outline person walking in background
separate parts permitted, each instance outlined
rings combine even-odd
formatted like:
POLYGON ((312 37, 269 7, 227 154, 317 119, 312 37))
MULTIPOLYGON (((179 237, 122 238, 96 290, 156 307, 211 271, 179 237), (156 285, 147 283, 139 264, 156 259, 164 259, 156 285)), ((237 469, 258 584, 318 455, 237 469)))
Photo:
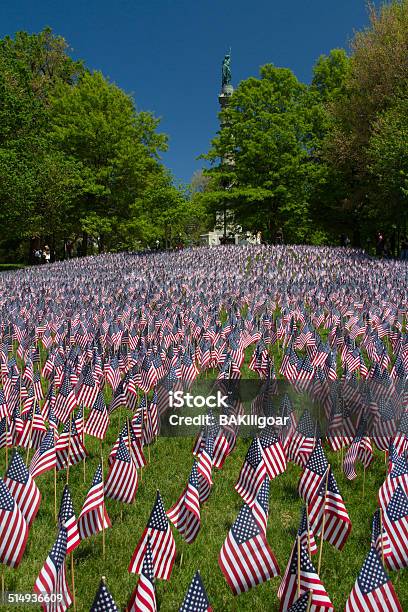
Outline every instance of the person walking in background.
POLYGON ((382 232, 378 232, 377 237, 376 248, 376 252, 377 256, 382 257, 384 253, 385 243, 384 234, 383 236, 382 232))
POLYGON ((45 245, 43 254, 45 263, 48 264, 50 263, 51 255, 50 249, 48 245, 45 245))

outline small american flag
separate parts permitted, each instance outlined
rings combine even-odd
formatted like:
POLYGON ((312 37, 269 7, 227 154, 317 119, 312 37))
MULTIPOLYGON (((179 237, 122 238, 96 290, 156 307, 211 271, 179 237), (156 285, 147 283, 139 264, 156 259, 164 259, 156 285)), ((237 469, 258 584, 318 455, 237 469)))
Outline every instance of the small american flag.
POLYGON ((299 494, 303 501, 308 502, 312 499, 319 487, 328 468, 328 463, 320 441, 317 439, 315 447, 306 464, 298 485, 299 494))
POLYGON ((374 548, 371 548, 367 556, 346 604, 345 611, 348 612, 362 611, 379 612, 402 612, 403 609, 400 604, 391 582, 383 567, 380 556, 374 548))
POLYGON ((155 574, 156 578, 168 580, 170 578, 176 555, 176 546, 167 515, 159 491, 157 491, 156 501, 154 505, 147 525, 135 549, 130 562, 128 570, 131 573, 140 573, 142 565, 148 537, 150 538, 155 574))
POLYGON ((137 585, 133 592, 127 607, 127 612, 156 612, 157 608, 154 581, 155 580, 153 562, 150 542, 148 539, 146 546, 146 551, 144 556, 142 568, 139 580, 137 585))
POLYGON ((240 472, 235 488, 238 493, 247 504, 251 506, 255 503, 255 500, 260 488, 266 476, 266 468, 264 460, 262 456, 261 448, 259 438, 255 437, 252 442, 247 453, 245 460, 240 472))
POLYGON ((310 525, 310 521, 308 515, 307 507, 304 506, 301 511, 300 521, 297 534, 300 540, 301 545, 309 552, 309 556, 317 553, 318 549, 316 543, 313 532, 310 525))
POLYGON ((10 463, 5 476, 4 481, 11 494, 19 507, 29 528, 37 514, 41 500, 41 494, 35 482, 29 472, 17 450, 14 450, 10 463))
POLYGON ((90 610, 90 612, 119 612, 119 609, 116 604, 105 583, 104 577, 102 579, 90 610))
POLYGON ((387 567, 394 570, 401 569, 408 566, 408 498, 401 486, 398 485, 383 513, 383 524, 390 541, 391 549, 391 554, 386 557, 387 567))
POLYGON ((80 379, 78 382, 76 390, 76 400, 78 405, 83 405, 89 407, 91 407, 95 402, 99 392, 98 386, 92 374, 90 366, 86 365, 83 369, 80 379))
POLYGON ((14 499, 3 481, 0 478, 0 562, 14 568, 20 564, 26 546, 29 530, 26 521, 17 503, 14 499))
POLYGON ((267 432, 266 432, 261 435, 259 439, 262 455, 268 476, 272 480, 285 471, 287 466, 286 457, 283 445, 281 441, 278 437, 267 432))
POLYGON ((67 534, 67 555, 73 551, 81 542, 79 534, 77 522, 73 506, 73 503, 68 485, 65 485, 61 501, 58 519, 60 526, 65 527, 67 534))
POLYGON ((78 519, 78 528, 81 539, 84 539, 98 533, 104 529, 109 528, 111 524, 105 505, 104 496, 104 489, 102 473, 102 467, 100 464, 95 473, 93 481, 78 519))
POLYGON ((390 541, 387 533, 383 526, 382 515, 381 509, 377 509, 373 516, 371 542, 371 546, 376 549, 379 555, 385 558, 390 555, 392 551, 390 541))
POLYGON ((395 458, 395 462, 390 473, 387 476, 384 482, 381 486, 378 493, 379 505, 384 511, 398 485, 402 487, 404 491, 408 491, 408 462, 405 455, 401 455, 400 457, 395 458))
POLYGON ((208 500, 213 482, 212 479, 212 470, 214 447, 214 439, 210 432, 207 432, 207 434, 204 447, 199 454, 197 466, 200 501, 201 504, 208 500))
POLYGON ((35 478, 47 471, 56 467, 57 463, 56 459, 55 440, 55 434, 54 429, 49 429, 46 435, 43 439, 40 447, 33 456, 29 467, 29 471, 32 477, 35 478))
POLYGON ((200 528, 200 507, 199 484, 199 478, 196 461, 194 461, 191 473, 187 485, 176 503, 168 510, 167 515, 176 528, 187 543, 192 543, 197 536, 200 528))
POLYGON ((71 383, 70 378, 68 372, 66 372, 60 389, 58 395, 56 399, 54 411, 55 415, 60 421, 65 423, 68 419, 70 414, 77 406, 75 393, 71 383))
POLYGON ((311 454, 314 448, 317 435, 317 429, 311 418, 309 411, 306 409, 303 413, 300 419, 295 432, 292 434, 286 436, 284 443, 287 459, 292 461, 303 467, 304 467, 310 454, 311 454))
POLYGON ((67 551, 67 532, 65 528, 61 526, 56 540, 37 578, 34 586, 34 590, 38 595, 53 594, 62 595, 62 600, 57 602, 43 603, 42 606, 44 612, 64 612, 68 609, 72 602, 72 597, 67 583, 65 563, 67 551))
POLYGON ((269 498, 270 480, 267 474, 260 488, 254 504, 252 510, 254 517, 262 531, 266 536, 266 531, 269 513, 269 498))
POLYGON ((265 535, 256 521, 249 506, 245 504, 240 511, 221 549, 218 561, 221 569, 232 591, 236 595, 249 590, 253 587, 266 581, 279 574, 279 567, 276 559, 266 540, 265 535))
POLYGON ((309 502, 309 524, 315 536, 320 535, 322 530, 323 520, 325 516, 325 524, 324 539, 335 547, 340 550, 344 547, 350 533, 352 527, 350 519, 333 473, 329 466, 326 475, 322 480, 317 492, 309 502))
POLYGON ((119 446, 114 458, 110 466, 108 475, 105 484, 105 493, 106 497, 130 504, 134 501, 138 486, 138 480, 137 469, 123 440, 124 439, 120 439, 119 446))
POLYGON ((93 404, 87 420, 85 424, 84 432, 103 441, 110 421, 107 408, 101 391, 99 391, 93 404))
POLYGON ((184 600, 178 612, 212 612, 208 597, 205 590, 199 571, 197 571, 194 576, 192 582, 191 582, 184 600))
POLYGON ((287 611, 296 602, 297 593, 299 590, 301 596, 305 593, 311 591, 311 609, 316 611, 331 610, 335 610, 326 591, 312 563, 304 546, 300 545, 300 547, 295 542, 290 559, 278 591, 278 596, 281 600, 280 609, 281 612, 287 611), (300 585, 298 585, 298 549, 300 548, 300 575, 299 577, 300 585))

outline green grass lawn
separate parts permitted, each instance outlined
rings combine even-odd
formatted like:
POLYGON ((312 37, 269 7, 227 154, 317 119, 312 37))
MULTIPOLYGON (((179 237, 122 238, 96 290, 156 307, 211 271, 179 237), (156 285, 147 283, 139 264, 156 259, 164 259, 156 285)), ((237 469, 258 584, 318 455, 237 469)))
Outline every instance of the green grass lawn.
MULTIPOLYGON (((151 463, 143 470, 135 503, 129 506, 107 499, 107 507, 113 527, 106 531, 106 559, 102 558, 102 533, 84 541, 74 553, 77 611, 89 610, 102 575, 106 576, 108 586, 120 608, 124 609, 138 576, 128 574, 127 567, 134 548, 145 526, 159 487, 167 510, 175 502, 185 485, 192 465, 192 438, 160 438, 151 448, 151 463)), ((195 571, 200 570, 214 611, 249 611, 278 610, 279 602, 276 595, 280 581, 278 577, 236 598, 231 593, 218 565, 218 555, 227 533, 241 506, 241 499, 235 491, 234 486, 250 440, 239 440, 236 448, 226 461, 221 471, 214 471, 214 485, 208 502, 202 507, 201 530, 195 542, 190 545, 185 544, 174 528, 177 550, 177 559, 169 582, 161 581, 157 582, 157 595, 160 611, 172 612, 178 609, 195 571)), ((340 454, 327 453, 353 524, 352 532, 343 551, 338 553, 329 543, 324 543, 321 577, 336 609, 344 609, 344 605, 370 546, 371 519, 376 508, 377 493, 385 474, 384 456, 377 452, 375 461, 366 473, 365 493, 363 497, 363 475, 361 469, 355 482, 349 482, 343 477, 340 467, 340 454)), ((34 582, 55 539, 53 474, 48 472, 37 479, 43 497, 39 512, 32 526, 23 561, 17 570, 5 569, 6 591, 31 592, 34 582)), ((284 573, 297 528, 301 505, 296 488, 301 469, 291 463, 286 472, 270 484, 270 513, 267 537, 284 573)), ((85 483, 83 463, 70 469, 70 485, 77 517, 99 461, 99 442, 87 436, 86 443, 90 456, 86 463, 85 483)), ((408 610, 408 571, 403 570, 391 576, 402 607, 408 610)), ((118 415, 114 414, 103 449, 105 460, 117 435, 118 415)), ((65 472, 60 472, 57 484, 58 504, 65 482, 65 472)), ((5 452, 2 448, 0 459, 0 474, 5 472, 5 452)))

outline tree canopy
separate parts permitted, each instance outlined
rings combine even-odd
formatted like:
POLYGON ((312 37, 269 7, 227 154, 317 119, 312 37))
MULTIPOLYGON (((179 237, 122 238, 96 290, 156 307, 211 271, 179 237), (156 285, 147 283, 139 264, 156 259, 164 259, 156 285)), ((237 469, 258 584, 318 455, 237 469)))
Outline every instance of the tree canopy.
POLYGON ((407 231, 407 151, 406 147, 408 72, 407 54, 408 44, 408 0, 395 0, 377 9, 369 8, 370 25, 354 35, 348 55, 343 49, 336 49, 316 60, 310 85, 300 83, 290 70, 267 65, 261 69, 259 78, 252 77, 241 82, 220 114, 220 129, 205 157, 212 165, 207 171, 211 183, 202 196, 210 210, 227 207, 244 229, 254 232, 261 231, 265 241, 273 240, 282 227, 287 242, 339 242, 341 234, 349 234, 355 245, 365 246, 378 230, 391 234, 397 229, 401 234, 407 231))
POLYGON ((86 253, 89 244, 101 251, 134 248, 148 244, 153 238, 169 242, 169 225, 174 226, 173 233, 184 231, 183 223, 189 215, 189 200, 185 190, 175 186, 172 178, 159 157, 167 149, 167 136, 158 132, 160 122, 151 113, 137 110, 133 98, 98 72, 89 72, 83 64, 70 58, 66 41, 47 29, 38 34, 17 33, 14 38, 7 37, 0 42, 0 218, 3 230, 3 248, 27 247, 38 239, 43 243, 48 242, 53 249, 62 251, 68 241, 80 244, 82 253, 86 253))

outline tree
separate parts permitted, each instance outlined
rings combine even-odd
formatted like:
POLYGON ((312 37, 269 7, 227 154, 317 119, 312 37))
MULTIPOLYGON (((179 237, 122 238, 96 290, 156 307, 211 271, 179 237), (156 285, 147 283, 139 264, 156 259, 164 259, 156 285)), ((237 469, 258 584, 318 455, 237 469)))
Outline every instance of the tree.
MULTIPOLYGON (((343 192, 341 197, 342 207, 349 215, 351 224, 358 230, 359 234, 368 236, 378 229, 378 220, 382 218, 381 227, 386 230, 386 225, 399 221, 384 213, 384 197, 393 197, 390 191, 382 191, 383 183, 376 180, 379 175, 371 171, 371 157, 373 153, 370 142, 378 129, 378 118, 385 112, 392 107, 400 89, 408 80, 408 65, 406 60, 408 44, 408 0, 401 0, 382 5, 378 11, 371 5, 370 10, 370 25, 361 32, 357 32, 351 46, 352 52, 343 95, 333 103, 331 111, 332 124, 326 139, 324 149, 324 158, 327 164, 340 179, 337 183, 343 185, 343 192)), ((394 210, 393 204, 388 210, 394 210)))
POLYGON ((47 29, 40 33, 31 35, 19 31, 14 38, 6 37, 0 41, 0 220, 4 236, 9 244, 11 239, 17 246, 21 240, 33 239, 49 227, 50 218, 56 219, 56 210, 61 210, 68 197, 70 186, 78 181, 72 177, 73 166, 51 151, 47 136, 50 101, 50 96, 58 83, 74 83, 83 70, 82 63, 73 61, 67 54, 67 46, 64 38, 55 36, 47 29), (49 197, 59 183, 61 188, 51 206, 49 197), (67 172, 71 177, 67 182, 67 172))
POLYGON ((136 111, 132 98, 115 85, 106 80, 100 72, 85 72, 74 87, 64 83, 57 87, 52 102, 50 139, 54 146, 68 157, 79 161, 84 169, 86 183, 84 191, 71 220, 74 231, 87 233, 91 232, 98 240, 101 250, 115 247, 124 240, 123 231, 132 214, 132 204, 139 198, 150 183, 150 175, 159 176, 162 171, 159 162, 159 153, 167 148, 166 137, 156 132, 158 121, 149 113, 136 111))
POLYGON ((210 188, 203 198, 215 209, 220 209, 225 201, 234 214, 236 220, 246 231, 261 232, 266 239, 273 240, 279 228, 283 228, 286 239, 292 241, 311 240, 313 232, 309 212, 310 197, 312 186, 320 178, 320 168, 315 158, 318 142, 316 131, 320 123, 318 94, 299 82, 290 70, 267 65, 261 68, 259 79, 250 78, 240 83, 231 98, 228 106, 220 114, 221 130, 213 141, 211 151, 205 156, 214 166, 209 172, 211 179, 210 188))
POLYGON ((322 55, 319 57, 313 69, 312 89, 315 89, 320 95, 322 102, 328 105, 333 102, 342 98, 346 92, 346 81, 350 71, 350 60, 344 49, 332 49, 328 56, 322 55))
POLYGON ((368 152, 371 161, 369 168, 376 183, 379 187, 379 194, 380 202, 374 200, 374 205, 369 212, 379 227, 385 224, 389 226, 397 223, 406 233, 408 217, 408 83, 404 88, 391 107, 379 115, 373 126, 368 152))

